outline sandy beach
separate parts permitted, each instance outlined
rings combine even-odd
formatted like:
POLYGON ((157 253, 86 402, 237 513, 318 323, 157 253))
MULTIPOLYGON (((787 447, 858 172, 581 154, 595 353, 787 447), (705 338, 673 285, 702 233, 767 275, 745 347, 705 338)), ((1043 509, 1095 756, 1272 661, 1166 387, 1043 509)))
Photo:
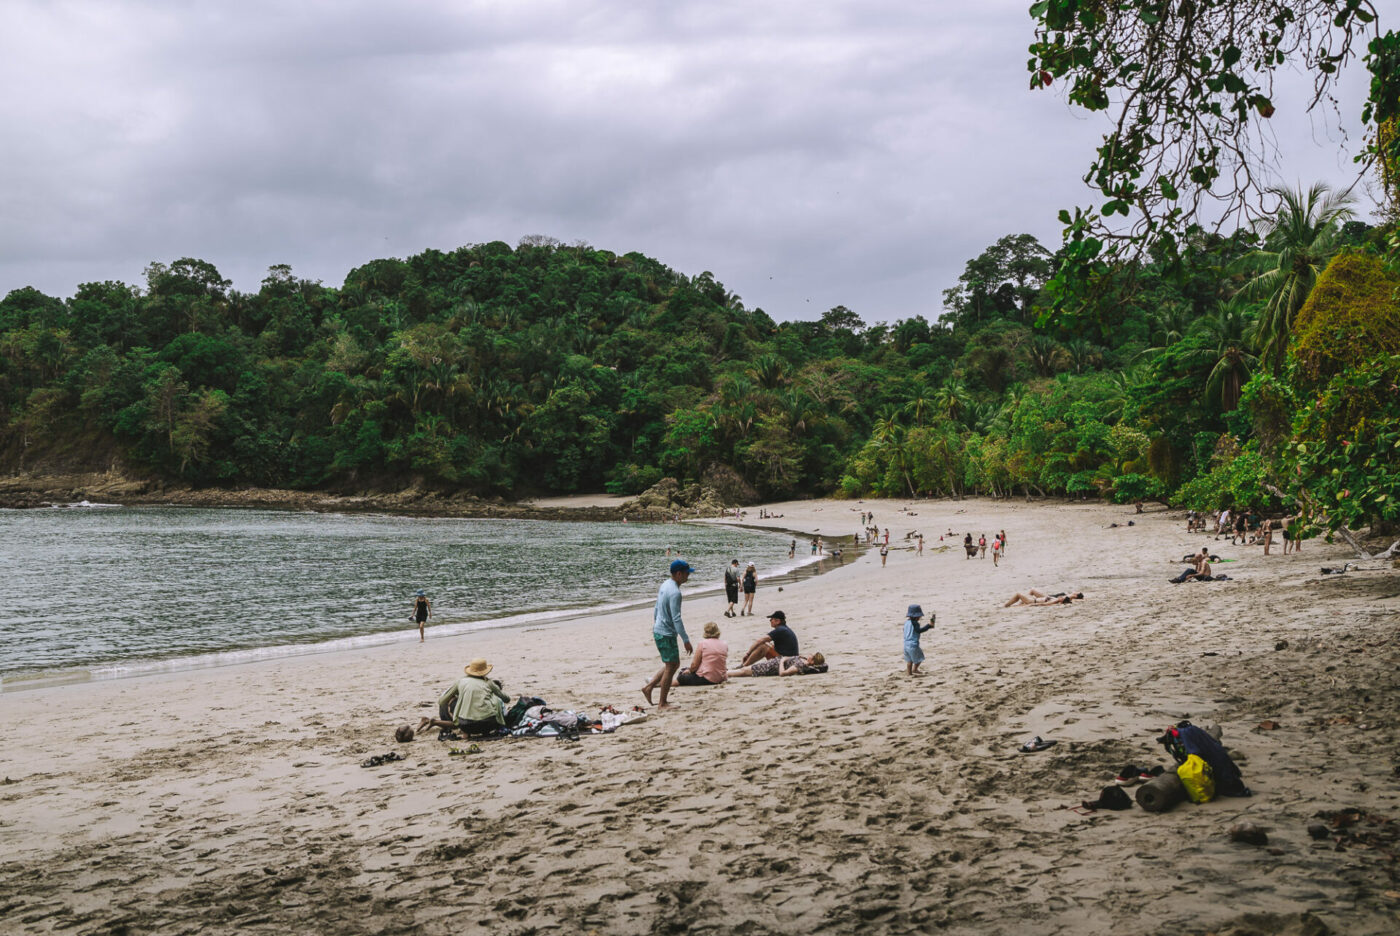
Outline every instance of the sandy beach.
MULTIPOLYGON (((824 652, 830 673, 674 691, 675 708, 601 737, 491 741, 479 755, 453 756, 433 735, 396 745, 394 727, 418 721, 473 656, 490 659, 507 690, 583 712, 645 703, 638 689, 658 666, 646 610, 378 648, 1 694, 0 931, 22 933, 667 933, 1393 933, 1400 929, 1399 575, 1389 568, 1321 576, 1353 555, 1312 539, 1297 556, 1186 534, 1181 513, 1105 505, 972 501, 808 501, 764 506, 784 516, 761 523, 850 541, 866 508, 892 533, 888 566, 871 550, 827 574, 782 587, 759 583, 756 611, 785 610, 806 651, 824 652), (1171 763, 1153 738, 1179 719, 1217 725, 1255 795, 1151 814, 1138 809, 1082 815, 1066 808, 1097 797, 1122 766, 1171 763), (938 615, 924 639, 926 679, 905 677, 899 624, 911 600, 938 615), (1207 543, 1231 582, 1170 585, 1180 557, 1207 543), (1009 535, 1000 567, 938 539, 947 531, 1009 535), (1068 607, 1002 609, 1010 594, 1031 588, 1086 591, 1087 600, 1068 607), (1267 832, 1264 846, 1231 841, 1228 830, 1245 820, 1267 832), (1019 754, 1017 745, 1036 734, 1059 742, 1041 753, 1019 754), (360 762, 392 750, 407 759, 367 769, 360 762), (923 557, 904 538, 915 529, 926 535, 923 557)), ((722 595, 687 597, 684 616, 692 635, 717 620, 736 660, 763 628, 763 618, 724 619, 722 595)), ((692 584, 717 585, 723 570, 705 569, 692 584)))

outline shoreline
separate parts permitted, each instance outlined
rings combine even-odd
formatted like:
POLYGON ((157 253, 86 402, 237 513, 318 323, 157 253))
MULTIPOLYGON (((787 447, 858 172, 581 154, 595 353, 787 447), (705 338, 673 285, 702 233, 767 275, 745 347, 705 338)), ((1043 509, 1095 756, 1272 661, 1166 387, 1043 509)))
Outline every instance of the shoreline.
MULTIPOLYGON (((488 742, 480 754, 451 756, 452 743, 392 741, 395 726, 417 722, 472 657, 488 658, 509 691, 580 711, 643 703, 638 688, 658 666, 646 612, 630 609, 560 622, 216 669, 50 687, 0 695, 11 742, 0 753, 8 811, 0 827, 0 901, 18 932, 411 931, 444 936, 470 924, 493 931, 838 933, 1118 933, 1129 927, 1178 932, 1391 932, 1399 908, 1388 851, 1400 808, 1400 710, 1396 578, 1390 571, 1319 576, 1318 565, 1340 565, 1345 549, 1309 541, 1302 557, 1216 543, 1234 581, 1168 586, 1176 558, 1201 546, 1174 514, 1155 512, 1113 529, 1131 506, 865 500, 779 503, 780 520, 744 522, 850 536, 865 508, 896 538, 920 524, 927 554, 892 549, 887 568, 872 551, 846 561, 842 573, 759 590, 760 613, 783 607, 807 651, 825 652, 831 673, 792 679, 735 679, 713 688, 675 690, 673 710, 577 743, 528 738, 488 742), (1179 718, 1219 725, 1255 796, 1150 814, 1139 809, 1078 815, 1065 808, 1094 797, 1123 765, 1162 763, 1155 736, 1179 718), (937 614, 923 680, 903 676, 898 621, 911 600, 937 614), (1008 530, 1011 545, 1002 564, 933 550, 946 524, 959 533, 1008 530), (1068 607, 1001 609, 1013 590, 1083 587, 1089 598, 1068 607), (1307 827, 1340 808, 1361 809, 1361 821, 1313 839, 1307 827), (1231 842, 1230 826, 1248 819, 1268 833, 1266 847, 1231 842), (1018 754, 1019 743, 1036 734, 1060 742, 1041 754, 1018 754), (392 751, 407 759, 362 769, 364 758, 392 751)), ((683 608, 689 631, 716 619, 735 659, 761 629, 723 616, 717 595, 688 593, 683 608)))
MULTIPOLYGON (((415 627, 376 631, 309 642, 258 645, 195 654, 130 659, 40 671, 22 671, 18 674, 0 674, 0 694, 22 692, 49 687, 141 678, 153 675, 186 673, 315 655, 359 651, 367 649, 417 643, 415 627)), ((563 624, 604 615, 632 612, 651 607, 654 597, 640 596, 622 602, 550 609, 501 617, 432 625, 425 629, 426 641, 450 640, 487 631, 526 630, 548 624, 563 624)), ((781 588, 816 576, 836 572, 845 564, 828 555, 806 559, 799 554, 795 565, 764 578, 765 584, 781 588)), ((686 588, 686 597, 704 598, 723 593, 723 586, 711 583, 686 588)), ((763 532, 800 537, 807 535, 800 531, 766 527, 763 532)), ((681 522, 714 522, 742 528, 742 524, 722 520, 681 522)), ((852 549, 852 560, 862 554, 868 547, 852 549)))

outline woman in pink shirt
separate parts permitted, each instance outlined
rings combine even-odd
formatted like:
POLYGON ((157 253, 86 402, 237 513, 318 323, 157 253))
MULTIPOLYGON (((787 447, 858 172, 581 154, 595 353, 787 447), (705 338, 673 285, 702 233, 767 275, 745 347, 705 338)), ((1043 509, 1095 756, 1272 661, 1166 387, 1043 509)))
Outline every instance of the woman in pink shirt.
POLYGON ((721 631, 715 622, 707 622, 704 627, 704 637, 695 644, 693 658, 689 667, 680 671, 675 678, 675 684, 685 686, 704 686, 718 684, 726 680, 728 648, 727 643, 719 639, 721 631))

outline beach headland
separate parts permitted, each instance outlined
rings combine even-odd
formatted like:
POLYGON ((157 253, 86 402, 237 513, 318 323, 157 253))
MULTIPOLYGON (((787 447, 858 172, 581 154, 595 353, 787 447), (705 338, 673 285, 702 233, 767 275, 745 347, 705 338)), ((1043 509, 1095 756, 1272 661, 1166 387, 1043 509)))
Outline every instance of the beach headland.
MULTIPOLYGON (((880 933, 1393 933, 1398 920, 1400 589, 1389 567, 1324 577, 1318 569, 1354 558, 1347 549, 1314 541, 1287 557, 1186 532, 1178 513, 1101 505, 974 501, 811 501, 767 505, 782 518, 744 521, 851 541, 864 509, 892 533, 888 567, 868 552, 828 574, 780 586, 760 583, 756 611, 785 610, 806 651, 823 651, 830 673, 674 691, 675 709, 606 736, 490 742, 481 753, 452 757, 450 742, 394 743, 394 727, 416 722, 471 657, 490 659, 507 689, 581 711, 643 702, 638 689, 658 664, 645 609, 369 649, 0 695, 7 744, 0 748, 0 906, 9 933, 319 932, 880 933), (1151 814, 1138 809, 1082 815, 1066 808, 1097 797, 1123 766, 1171 763, 1153 738, 1179 719, 1218 725, 1255 795, 1151 814), (903 675, 899 619, 911 600, 937 615, 922 681, 903 675), (1207 544, 1232 581, 1170 586, 1177 558, 1207 544), (1004 599, 1030 587, 1085 590, 1087 599, 1067 607, 1001 609, 1004 599), (938 539, 948 531, 1009 535, 1000 567, 938 539), (1267 834, 1261 846, 1231 840, 1229 829, 1248 820, 1267 834), (1034 755, 1016 749, 1036 734, 1059 743, 1034 755), (365 758, 392 750, 407 759, 362 769, 365 758), (903 537, 916 530, 926 537, 922 558, 903 537)), ((735 658, 762 629, 763 619, 724 619, 722 595, 687 597, 687 628, 717 620, 735 658)))

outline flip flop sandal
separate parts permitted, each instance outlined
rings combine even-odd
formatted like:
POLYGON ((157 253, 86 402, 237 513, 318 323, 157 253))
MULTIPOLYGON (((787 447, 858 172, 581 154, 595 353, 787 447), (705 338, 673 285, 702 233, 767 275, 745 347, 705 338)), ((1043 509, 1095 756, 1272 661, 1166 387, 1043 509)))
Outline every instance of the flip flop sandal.
POLYGON ((1034 738, 1020 745, 1017 750, 1022 753, 1030 753, 1042 751, 1057 744, 1057 740, 1044 740, 1039 735, 1034 738))

